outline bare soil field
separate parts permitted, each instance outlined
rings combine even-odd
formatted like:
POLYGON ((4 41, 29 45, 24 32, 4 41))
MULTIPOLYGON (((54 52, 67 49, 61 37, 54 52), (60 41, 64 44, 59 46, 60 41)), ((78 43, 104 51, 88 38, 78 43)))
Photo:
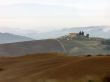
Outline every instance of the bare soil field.
POLYGON ((47 54, 36 54, 24 56, 18 57, 1 57, 0 60, 0 82, 110 82, 110 56, 92 56, 88 57, 86 56, 82 57, 72 56, 64 56, 64 54, 53 53, 49 53, 47 54))

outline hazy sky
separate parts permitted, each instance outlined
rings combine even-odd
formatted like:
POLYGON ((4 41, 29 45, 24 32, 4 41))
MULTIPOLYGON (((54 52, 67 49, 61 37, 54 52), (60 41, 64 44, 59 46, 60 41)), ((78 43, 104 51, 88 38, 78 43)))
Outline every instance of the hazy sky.
POLYGON ((57 29, 67 28, 71 27, 84 26, 101 25, 110 25, 110 0, 0 0, 0 30, 3 28, 10 28, 28 29, 32 29, 45 31, 57 29))

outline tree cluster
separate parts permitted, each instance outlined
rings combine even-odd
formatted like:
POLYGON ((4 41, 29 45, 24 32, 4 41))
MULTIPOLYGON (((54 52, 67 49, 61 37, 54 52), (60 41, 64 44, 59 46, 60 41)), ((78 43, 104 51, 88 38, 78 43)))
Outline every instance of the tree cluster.
POLYGON ((84 37, 89 38, 89 34, 87 34, 85 35, 84 31, 81 31, 77 34, 80 36, 86 36, 84 37))

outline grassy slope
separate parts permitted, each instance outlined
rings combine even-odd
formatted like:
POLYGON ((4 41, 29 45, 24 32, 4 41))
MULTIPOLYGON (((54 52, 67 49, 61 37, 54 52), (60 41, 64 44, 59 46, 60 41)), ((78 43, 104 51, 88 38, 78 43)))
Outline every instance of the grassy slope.
POLYGON ((0 46, 0 56, 22 56, 28 54, 41 53, 56 52, 63 52, 64 50, 61 46, 59 42, 57 40, 51 39, 48 39, 44 40, 36 40, 32 41, 18 42, 14 43, 2 44, 0 46))
MULTIPOLYGON (((63 54, 59 54, 53 53, 55 54, 50 53, 52 54, 38 54, 27 56, 22 57, 6 58, 0 58, 0 67, 2 70, 0 72, 0 82, 87 82, 87 80, 97 80, 102 79, 102 77, 110 74, 110 58, 109 56, 105 56, 97 57, 99 56, 91 57, 77 57, 71 56, 73 57, 67 56, 63 56, 63 54)), ((97 82, 102 82, 100 81, 94 81, 97 82)))
POLYGON ((69 41, 63 38, 60 38, 59 40, 64 46, 67 51, 68 54, 72 54, 73 55, 74 54, 78 55, 82 54, 80 55, 89 54, 94 54, 92 55, 99 54, 106 54, 110 53, 110 50, 106 49, 107 47, 107 45, 103 44, 102 45, 102 41, 105 39, 92 38, 88 39, 80 39, 76 38, 72 40, 69 40, 69 41))

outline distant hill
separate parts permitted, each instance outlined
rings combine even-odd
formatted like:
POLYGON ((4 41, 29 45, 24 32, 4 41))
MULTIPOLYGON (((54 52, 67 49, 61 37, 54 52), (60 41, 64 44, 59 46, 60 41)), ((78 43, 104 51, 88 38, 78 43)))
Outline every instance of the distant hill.
POLYGON ((39 40, 29 41, 21 42, 13 43, 1 44, 0 47, 0 56, 21 56, 30 54, 39 53, 44 53, 59 52, 64 52, 64 49, 60 43, 56 40, 50 39, 46 39, 48 40, 39 40))
POLYGON ((66 55, 78 55, 76 56, 83 55, 90 55, 88 54, 92 55, 103 54, 103 55, 110 54, 110 40, 108 39, 99 38, 95 37, 86 38, 85 36, 77 37, 73 37, 75 38, 68 40, 66 37, 68 36, 65 36, 61 37, 57 39, 52 39, 38 40, 28 41, 20 42, 12 43, 0 44, 0 56, 21 56, 30 54, 41 53, 46 53, 57 52, 66 53, 66 55))
POLYGON ((80 36, 82 37, 75 37, 72 39, 68 40, 66 36, 65 36, 63 37, 62 37, 58 39, 59 41, 60 42, 61 42, 64 47, 67 54, 70 55, 85 55, 89 54, 93 55, 102 54, 110 54, 110 40, 101 38, 93 37, 88 38, 84 37, 80 36))
POLYGON ((34 40, 32 38, 24 37, 25 36, 16 35, 9 33, 0 33, 0 44, 9 43, 18 42, 27 41, 34 40))
POLYGON ((95 37, 108 38, 106 39, 110 38, 109 34, 110 36, 110 26, 89 26, 87 27, 75 27, 69 28, 58 30, 53 31, 49 32, 37 33, 36 31, 37 35, 36 33, 35 36, 33 36, 29 34, 26 34, 29 36, 33 38, 40 39, 44 39, 55 38, 53 39, 66 35, 71 32, 78 32, 82 30, 86 33, 92 34, 91 35, 91 37, 95 37))
MULTIPOLYGON (((0 56, 21 56, 29 54, 40 53, 45 53, 56 52, 60 52, 65 53, 69 55, 85 55, 89 54, 93 55, 102 54, 110 54, 110 39, 106 39, 95 37, 91 37, 87 38, 85 34, 85 36, 78 37, 80 36, 73 37, 73 39, 69 39, 68 41, 67 37, 66 39, 67 35, 56 39, 49 39, 41 40, 25 41, 23 39, 23 42, 18 42, 18 40, 15 41, 16 40, 12 38, 12 34, 5 34, 1 34, 2 36, 4 35, 4 38, 4 39, 1 38, 1 40, 5 40, 9 42, 2 41, 4 42, 1 42, 5 44, 0 44, 0 56), (5 38, 6 37, 7 35, 7 38, 5 38), (10 43, 13 42, 15 43, 10 43), (12 41, 13 39, 14 41, 12 41)), ((77 35, 77 33, 72 33, 73 35, 77 35)), ((17 35, 13 35, 14 38, 17 35)))
POLYGON ((95 37, 108 38, 106 39, 110 38, 109 34, 110 36, 110 26, 86 26, 84 27, 70 27, 72 28, 68 27, 65 27, 65 29, 60 29, 47 32, 41 32, 35 29, 36 30, 25 30, 13 28, 10 28, 4 29, 3 33, 4 32, 10 32, 10 33, 23 36, 30 37, 37 40, 44 39, 53 39, 66 35, 71 32, 78 32, 82 30, 87 33, 90 33, 91 37, 95 37))

